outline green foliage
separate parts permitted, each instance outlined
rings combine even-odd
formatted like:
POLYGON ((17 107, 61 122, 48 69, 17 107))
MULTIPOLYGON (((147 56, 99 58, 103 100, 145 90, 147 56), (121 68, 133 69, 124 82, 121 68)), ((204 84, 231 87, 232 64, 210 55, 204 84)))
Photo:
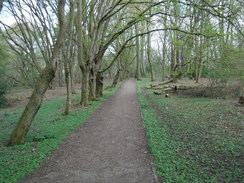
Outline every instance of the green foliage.
MULTIPOLYGON (((101 101, 97 101, 91 102, 91 106, 79 110, 67 116, 61 115, 63 114, 65 99, 55 99, 55 100, 44 103, 38 113, 34 120, 30 130, 26 138, 26 144, 12 147, 5 147, 4 144, 10 136, 11 132, 19 118, 21 114, 23 109, 15 111, 10 111, 0 114, 0 183, 10 183, 23 178, 26 174, 31 172, 39 167, 41 163, 43 163, 44 159, 50 155, 52 150, 55 150, 62 141, 64 139, 71 133, 76 129, 81 126, 84 122, 94 111, 101 103, 101 101)), ((109 91, 105 91, 103 100, 107 99, 110 95, 114 93, 115 89, 109 91)), ((73 98, 73 102, 78 102, 80 96, 76 96, 73 98)))
POLYGON ((204 27, 202 31, 201 29, 201 33, 205 36, 209 38, 214 37, 220 36, 219 35, 219 31, 213 26, 214 25, 210 23, 212 22, 206 22, 204 27))
POLYGON ((147 129, 147 135, 149 139, 149 146, 155 160, 154 164, 157 169, 157 174, 165 183, 178 182, 184 183, 193 182, 205 183, 230 182, 241 182, 244 178, 243 173, 243 168, 240 161, 241 154, 244 153, 243 148, 244 142, 241 136, 241 123, 244 119, 242 114, 244 113, 243 109, 235 106, 231 106, 227 101, 221 100, 212 100, 205 98, 184 98, 172 96, 168 99, 161 96, 153 95, 153 91, 149 91, 145 97, 141 92, 139 96, 143 118, 147 129))
MULTIPOLYGON (((0 108, 7 106, 7 101, 5 97, 6 91, 8 86, 7 86, 6 82, 3 81, 5 80, 0 80, 0 108)), ((1 76, 5 73, 1 72, 0 73, 0 79, 4 77, 5 76, 1 76)))
POLYGON ((179 39, 173 38, 171 39, 173 43, 175 46, 175 48, 179 49, 183 47, 185 43, 184 41, 179 39))
POLYGON ((226 45, 222 45, 224 50, 223 49, 223 54, 221 58, 213 62, 209 63, 207 67, 204 67, 203 72, 203 76, 205 76, 210 79, 214 80, 218 80, 223 83, 225 83, 231 79, 232 78, 240 78, 243 76, 244 70, 244 64, 243 60, 244 56, 244 50, 242 49, 235 48, 230 45, 224 44, 226 45))
POLYGON ((9 55, 6 50, 6 45, 4 45, 4 44, 1 37, 0 38, 0 108, 3 107, 5 107, 7 104, 7 100, 6 102, 5 94, 8 86, 7 77, 6 79, 5 75, 8 65, 9 55))

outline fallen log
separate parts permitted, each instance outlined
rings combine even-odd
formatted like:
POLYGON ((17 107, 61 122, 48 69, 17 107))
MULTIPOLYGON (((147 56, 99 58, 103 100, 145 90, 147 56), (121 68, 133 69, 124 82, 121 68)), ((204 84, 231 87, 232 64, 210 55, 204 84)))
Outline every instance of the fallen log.
POLYGON ((144 87, 144 89, 148 89, 159 90, 163 90, 164 88, 165 87, 156 88, 148 87, 144 87))
POLYGON ((150 85, 152 89, 153 88, 161 85, 163 85, 173 82, 173 79, 171 79, 166 81, 158 83, 153 83, 150 85))
POLYGON ((156 91, 154 91, 154 94, 157 95, 161 95, 163 93, 156 91))
POLYGON ((169 91, 174 90, 174 88, 170 87, 166 88, 163 88, 162 91, 169 91))

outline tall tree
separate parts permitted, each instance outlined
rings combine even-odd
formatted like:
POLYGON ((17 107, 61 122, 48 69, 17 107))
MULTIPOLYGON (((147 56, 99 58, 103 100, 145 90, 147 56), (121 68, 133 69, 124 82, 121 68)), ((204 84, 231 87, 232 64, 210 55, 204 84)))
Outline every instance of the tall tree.
POLYGON ((151 36, 150 29, 151 31, 150 25, 151 9, 149 11, 149 19, 147 21, 147 30, 149 33, 147 35, 147 57, 150 69, 151 81, 154 81, 155 79, 155 73, 152 59, 152 55, 151 51, 152 53, 151 42, 151 36))
POLYGON ((66 43, 64 47, 63 45, 63 54, 65 73, 65 79, 67 95, 66 96, 66 100, 65 115, 68 115, 70 112, 71 103, 72 89, 72 75, 74 64, 74 56, 73 52, 74 48, 74 41, 73 43, 74 35, 74 29, 75 11, 75 2, 72 0, 70 0, 70 8, 68 20, 67 35, 69 35, 66 39, 66 43))
MULTIPOLYGON (((139 37, 136 37, 136 58, 137 56, 136 61, 136 72, 135 77, 138 81, 140 78, 140 69, 141 63, 142 59, 141 61, 140 45, 140 41, 139 37)), ((139 34, 138 25, 139 24, 135 24, 135 34, 137 35, 139 34)))
POLYGON ((65 10, 65 7, 66 1, 64 0, 59 0, 57 8, 58 8, 58 12, 59 30, 58 36, 55 42, 54 47, 52 51, 52 55, 50 60, 47 64, 45 68, 41 71, 40 77, 32 94, 28 103, 15 128, 11 135, 11 136, 7 144, 8 146, 12 146, 16 145, 23 144, 26 135, 29 130, 32 123, 33 119, 38 111, 42 103, 43 97, 51 81, 53 80, 57 66, 58 58, 63 43, 63 39, 66 31, 65 10))

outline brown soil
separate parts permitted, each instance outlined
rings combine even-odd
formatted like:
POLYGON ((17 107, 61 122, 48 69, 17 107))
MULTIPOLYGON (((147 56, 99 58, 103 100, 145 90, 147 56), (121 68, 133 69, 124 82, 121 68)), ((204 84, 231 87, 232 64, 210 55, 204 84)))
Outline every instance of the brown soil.
POLYGON ((156 177, 153 172, 151 164, 152 160, 147 144, 147 140, 143 123, 141 119, 140 110, 136 88, 136 82, 133 78, 123 83, 119 90, 97 110, 91 118, 87 120, 85 124, 80 128, 61 144, 58 150, 54 151, 52 157, 48 159, 39 169, 19 182, 33 182, 52 183, 56 182, 61 183, 136 183, 153 183, 157 182, 156 177))
MULTIPOLYGON (((15 110, 19 109, 21 106, 25 106, 29 100, 30 97, 33 91, 33 89, 15 88, 14 88, 7 92, 6 98, 9 105, 9 107, 0 109, 0 111, 15 110)), ((48 89, 44 96, 43 101, 44 102, 52 100, 55 98, 59 98, 66 97, 66 87, 56 87, 53 89, 48 89)), ((79 92, 80 85, 76 85, 75 88, 77 93, 78 92, 79 92)))
MULTIPOLYGON (((29 89, 18 87, 14 88, 12 88, 8 90, 6 96, 7 102, 9 105, 8 107, 4 108, 0 108, 0 113, 7 111, 10 111, 17 110, 21 107, 26 105, 32 93, 33 89, 29 89)), ((43 101, 44 102, 52 100, 56 98, 62 98, 66 97, 66 87, 56 87, 53 89, 48 89, 44 96, 43 101)), ((106 86, 111 84, 113 80, 111 79, 105 78, 104 81, 104 85, 106 86)), ((80 84, 76 84, 75 87, 75 91, 78 93, 80 93, 81 89, 81 85, 80 84)))

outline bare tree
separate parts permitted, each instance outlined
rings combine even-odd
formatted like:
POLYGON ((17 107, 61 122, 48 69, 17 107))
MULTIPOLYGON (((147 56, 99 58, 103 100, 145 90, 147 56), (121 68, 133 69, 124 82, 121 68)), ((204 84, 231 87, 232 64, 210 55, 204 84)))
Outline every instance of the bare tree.
POLYGON ((58 13, 59 31, 58 36, 54 43, 54 47, 53 47, 50 60, 47 63, 44 69, 42 69, 39 79, 27 105, 14 130, 12 133, 10 138, 7 144, 8 146, 12 146, 25 143, 24 142, 24 140, 26 135, 29 130, 32 123, 33 119, 38 111, 42 103, 43 97, 51 81, 53 80, 57 66, 58 59, 60 52, 60 50, 63 44, 63 39, 66 31, 65 10, 65 5, 66 1, 64 0, 59 0, 57 8, 58 13))

